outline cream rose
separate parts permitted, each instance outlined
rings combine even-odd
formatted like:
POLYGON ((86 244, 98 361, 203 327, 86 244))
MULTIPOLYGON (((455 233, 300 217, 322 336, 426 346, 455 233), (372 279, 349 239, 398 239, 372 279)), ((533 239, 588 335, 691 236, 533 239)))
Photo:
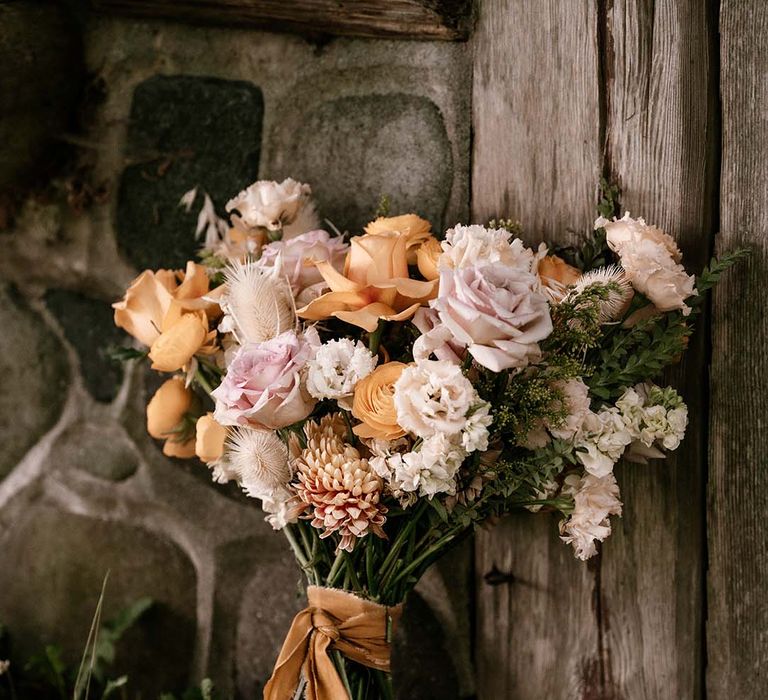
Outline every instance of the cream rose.
POLYGON ((233 359, 221 384, 212 394, 217 403, 213 418, 222 425, 241 425, 277 429, 307 418, 317 401, 307 392, 302 376, 306 365, 320 343, 316 331, 310 329, 301 337, 293 331, 288 331, 274 338, 261 343, 250 343, 241 347, 233 359))
POLYGON ((515 367, 522 367, 540 356, 538 342, 546 338, 552 331, 552 324, 546 299, 536 289, 538 281, 530 271, 500 264, 494 264, 481 267, 441 268, 438 298, 429 303, 436 310, 440 323, 454 335, 454 342, 464 345, 479 364, 496 372, 515 367))

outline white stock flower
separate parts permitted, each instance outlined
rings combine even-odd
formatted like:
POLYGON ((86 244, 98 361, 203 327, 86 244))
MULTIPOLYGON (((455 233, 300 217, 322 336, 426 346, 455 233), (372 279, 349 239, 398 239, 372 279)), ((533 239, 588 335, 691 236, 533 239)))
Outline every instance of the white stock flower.
POLYGON ((472 409, 468 417, 467 422, 461 435, 461 443, 463 448, 468 454, 477 451, 485 452, 488 448, 489 442, 489 437, 488 428, 494 420, 490 414, 490 404, 486 402, 481 402, 472 409))
POLYGON ((456 488, 456 475, 466 455, 460 446, 442 434, 437 434, 425 439, 417 450, 401 455, 396 453, 388 460, 393 482, 397 487, 406 492, 418 492, 419 495, 431 498, 440 493, 455 494, 456 488))
POLYGON ((574 500, 574 509, 571 515, 560 523, 561 539, 574 547, 576 558, 585 560, 595 555, 597 551, 595 541, 604 541, 611 533, 610 515, 621 515, 622 509, 618 485, 612 472, 602 477, 586 474, 582 477, 570 474, 565 480, 562 491, 562 495, 571 495, 574 500))
POLYGON ((456 475, 467 454, 456 437, 452 439, 442 434, 437 434, 425 439, 413 449, 409 451, 407 440, 402 439, 387 443, 387 441, 371 441, 368 446, 374 454, 369 460, 369 464, 376 473, 383 478, 394 495, 405 505, 411 504, 417 495, 431 498, 438 494, 456 494, 456 475))
POLYGON ((447 362, 424 360, 405 368, 394 386, 394 403, 396 408, 398 425, 419 437, 427 437, 438 434, 453 435, 461 432, 467 424, 467 415, 473 404, 477 402, 477 395, 471 383, 463 374, 460 367, 447 362))
POLYGON ((319 399, 335 399, 342 408, 350 408, 350 399, 358 382, 370 374, 376 366, 377 360, 361 341, 356 342, 348 339, 339 339, 326 342, 318 348, 315 355, 308 363, 306 382, 307 389, 312 396, 319 399))
POLYGON ((597 477, 604 477, 612 472, 614 464, 621 456, 626 448, 632 441, 632 436, 618 410, 612 407, 603 409, 598 413, 589 413, 585 418, 580 432, 576 435, 575 444, 577 449, 576 454, 579 460, 584 466, 587 472, 597 477))
MULTIPOLYGON (((236 211, 239 215, 238 220, 250 228, 265 228, 273 232, 284 229, 294 223, 309 203, 311 192, 310 186, 288 178, 280 182, 262 180, 254 183, 226 203, 226 212, 236 211)), ((302 233, 316 226, 312 226, 296 233, 302 233)))
POLYGON ((610 248, 619 255, 622 267, 634 288, 643 294, 661 311, 681 309, 684 315, 688 315, 691 310, 684 301, 696 293, 694 276, 688 274, 680 263, 681 255, 677 245, 671 237, 656 227, 647 225, 642 218, 632 219, 627 211, 622 219, 611 221, 601 217, 595 222, 595 228, 605 228, 607 242, 610 248))
POLYGON ((512 233, 503 229, 489 229, 479 225, 458 225, 446 232, 445 239, 442 243, 443 252, 438 265, 453 268, 474 267, 492 264, 499 264, 531 272, 534 259, 533 251, 525 247, 520 239, 511 239, 512 233))
POLYGON ((590 413, 590 400, 586 384, 579 378, 563 381, 559 381, 555 384, 563 393, 564 405, 567 415, 563 423, 554 428, 550 428, 550 432, 554 437, 565 440, 572 438, 580 431, 587 417, 590 413))
POLYGON ((261 496, 262 504, 262 509, 267 515, 265 519, 275 530, 280 530, 290 523, 296 522, 298 518, 296 514, 296 510, 292 504, 295 494, 287 488, 281 487, 275 489, 269 493, 261 496))
POLYGON ((634 441, 630 454, 635 460, 644 462, 649 458, 659 458, 665 456, 659 447, 670 451, 676 449, 684 437, 688 421, 688 410, 677 392, 670 388, 663 390, 651 383, 641 383, 627 389, 617 401, 616 406, 621 412, 624 421, 634 441))

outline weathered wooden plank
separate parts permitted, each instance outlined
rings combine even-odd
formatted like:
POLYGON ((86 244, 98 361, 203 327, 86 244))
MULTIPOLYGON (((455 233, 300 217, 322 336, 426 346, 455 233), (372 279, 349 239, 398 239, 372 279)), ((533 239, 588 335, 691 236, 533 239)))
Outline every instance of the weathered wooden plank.
MULTIPOLYGON (((601 636, 604 640, 605 686, 602 697, 642 698, 701 698, 703 651, 702 629, 704 576, 703 541, 706 398, 706 319, 698 319, 699 330, 690 343, 685 364, 664 378, 679 388, 690 408, 690 422, 686 440, 676 454, 647 466, 627 464, 616 468, 625 507, 623 519, 615 521, 613 536, 604 545, 601 566, 601 636)), ((605 56, 607 147, 606 165, 622 187, 621 207, 667 230, 680 243, 687 267, 698 270, 706 263, 714 232, 717 130, 715 107, 716 77, 710 74, 713 29, 706 2, 685 0, 657 3, 652 0, 615 0, 607 11, 605 31, 605 56)))
POLYGON ((768 32, 768 4, 725 0, 721 4, 720 26, 721 46, 722 153, 720 199, 721 225, 716 247, 721 252, 744 244, 754 251, 748 265, 725 277, 715 296, 713 314, 713 359, 711 373, 711 428, 707 518, 709 547, 707 648, 708 658, 706 682, 709 699, 718 700, 735 697, 751 700, 767 697, 768 679, 768 540, 765 529, 765 514, 768 509, 768 451, 765 438, 768 385, 768 322, 765 312, 765 281, 768 268, 768 103, 768 54, 765 37, 768 32))
MULTIPOLYGON (((500 214, 521 220, 529 243, 544 239, 567 241, 575 236, 569 230, 585 232, 594 219, 594 201, 601 161, 598 87, 597 18, 594 3, 554 0, 533 3, 528 0, 486 0, 480 4, 478 24, 474 36, 472 220, 478 223, 500 214)), ((552 516, 514 515, 492 530, 479 534, 476 545, 478 697, 484 700, 535 700, 585 697, 592 676, 599 667, 597 625, 593 606, 594 576, 557 538, 556 521, 552 516), (514 575, 512 582, 490 585, 483 576, 493 571, 514 575)))
POLYGON ((472 0, 91 0, 96 9, 133 15, 215 24, 244 25, 282 31, 317 34, 347 35, 373 37, 391 37, 454 40, 466 39, 470 29, 472 0))
POLYGON ((472 42, 474 48, 472 206, 473 221, 480 221, 499 215, 518 217, 523 224, 529 241, 545 239, 571 240, 574 229, 579 236, 594 219, 595 188, 600 174, 597 32, 595 4, 576 0, 531 2, 527 0, 485 0, 479 4, 479 15, 472 42))

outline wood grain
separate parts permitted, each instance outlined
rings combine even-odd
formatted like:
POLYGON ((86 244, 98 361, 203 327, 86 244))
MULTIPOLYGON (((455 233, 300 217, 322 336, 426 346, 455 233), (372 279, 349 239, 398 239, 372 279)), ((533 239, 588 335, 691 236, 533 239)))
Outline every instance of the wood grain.
POLYGON ((768 505, 768 463, 766 441, 766 397, 768 393, 768 359, 765 352, 768 327, 765 311, 765 279, 768 266, 768 125, 768 55, 765 38, 768 28, 768 4, 722 1, 720 21, 721 51, 722 147, 720 200, 721 226, 716 246, 720 252, 744 245, 753 250, 750 262, 725 277, 714 298, 712 339, 710 476, 708 490, 708 533, 709 555, 707 640, 708 644, 707 697, 716 700, 738 697, 749 700, 765 699, 768 686, 768 544, 764 518, 768 505))
POLYGON ((348 35, 370 37, 393 37, 450 40, 462 40, 468 37, 471 21, 471 0, 92 0, 93 6, 99 10, 139 16, 163 18, 209 24, 244 25, 281 31, 318 34, 348 35))
MULTIPOLYGON (((478 223, 498 215, 520 219, 530 243, 544 239, 567 241, 586 231, 594 220, 594 204, 601 160, 598 87, 597 18, 593 3, 550 1, 535 3, 524 0, 487 0, 480 4, 478 24, 474 33, 472 219, 478 223)), ((595 607, 592 603, 596 576, 557 539, 556 519, 519 513, 504 520, 498 527, 479 534, 476 544, 478 697, 484 700, 531 700, 585 697, 600 665, 595 607), (513 582, 492 586, 483 577, 492 572, 514 575, 513 582)))
MULTIPOLYGON (((626 509, 603 549, 601 579, 601 629, 608 662, 605 691, 611 696, 636 699, 702 697, 704 574, 704 482, 706 470, 706 319, 699 318, 683 365, 657 382, 677 387, 690 407, 690 423, 683 446, 667 459, 644 465, 623 464, 616 469, 626 509)), ((621 206, 661 227, 679 241, 687 268, 696 272, 706 264, 714 235, 717 129, 715 102, 717 83, 711 69, 710 43, 713 33, 705 2, 686 0, 658 3, 653 0, 615 0, 607 11, 605 33, 605 72, 607 144, 606 165, 622 188, 621 206)))
POLYGON ((600 172, 600 143, 596 4, 576 0, 531 2, 527 0, 486 0, 480 4, 474 39, 472 209, 473 221, 480 222, 499 215, 520 219, 529 242, 551 239, 563 242, 582 235, 593 223, 595 194, 600 172))

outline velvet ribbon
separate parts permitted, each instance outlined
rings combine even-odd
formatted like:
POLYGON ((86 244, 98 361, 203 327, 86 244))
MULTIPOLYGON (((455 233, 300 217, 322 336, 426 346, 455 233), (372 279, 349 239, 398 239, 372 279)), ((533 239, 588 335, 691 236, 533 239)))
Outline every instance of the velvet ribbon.
POLYGON ((390 672, 390 638, 401 613, 402 605, 389 607, 366 600, 346 591, 309 585, 307 592, 309 605, 296 615, 278 657, 273 673, 264 690, 263 700, 292 700, 303 675, 306 680, 306 700, 343 700, 349 696, 329 654, 330 649, 336 649, 347 658, 368 667, 390 672))

